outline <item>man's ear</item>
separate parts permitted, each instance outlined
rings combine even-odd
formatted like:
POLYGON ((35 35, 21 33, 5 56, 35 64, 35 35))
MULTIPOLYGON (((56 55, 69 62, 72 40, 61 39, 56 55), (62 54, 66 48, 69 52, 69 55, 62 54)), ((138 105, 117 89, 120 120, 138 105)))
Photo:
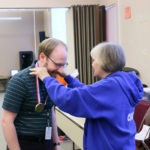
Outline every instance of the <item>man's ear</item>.
POLYGON ((46 56, 42 51, 39 55, 39 60, 42 62, 46 60, 46 56))

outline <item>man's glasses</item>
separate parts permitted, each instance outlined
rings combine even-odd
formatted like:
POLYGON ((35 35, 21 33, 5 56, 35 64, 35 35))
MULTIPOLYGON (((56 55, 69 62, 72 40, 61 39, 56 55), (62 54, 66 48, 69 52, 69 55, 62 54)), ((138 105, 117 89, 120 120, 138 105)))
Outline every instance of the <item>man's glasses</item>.
POLYGON ((50 59, 56 66, 60 67, 64 67, 68 66, 68 62, 64 64, 60 63, 56 63, 53 59, 47 56, 49 60, 50 59))

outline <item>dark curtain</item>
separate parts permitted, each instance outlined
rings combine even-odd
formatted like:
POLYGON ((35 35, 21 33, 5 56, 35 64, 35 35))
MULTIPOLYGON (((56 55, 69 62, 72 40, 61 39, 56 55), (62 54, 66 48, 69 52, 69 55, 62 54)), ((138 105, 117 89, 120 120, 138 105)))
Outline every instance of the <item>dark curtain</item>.
POLYGON ((91 63, 92 65, 90 54, 91 49, 97 44, 103 41, 105 41, 106 33, 105 16, 105 6, 93 5, 88 5, 86 6, 73 6, 73 17, 74 25, 75 53, 75 63, 76 67, 79 71, 79 78, 81 82, 88 84, 95 82, 96 80, 93 76, 91 63))

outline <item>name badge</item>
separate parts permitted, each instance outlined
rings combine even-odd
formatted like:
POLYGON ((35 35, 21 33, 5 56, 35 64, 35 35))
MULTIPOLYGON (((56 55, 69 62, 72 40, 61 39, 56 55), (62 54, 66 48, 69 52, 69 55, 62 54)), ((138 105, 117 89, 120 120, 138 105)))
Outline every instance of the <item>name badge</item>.
POLYGON ((45 134, 45 140, 50 140, 51 139, 51 135, 52 127, 46 127, 45 134))

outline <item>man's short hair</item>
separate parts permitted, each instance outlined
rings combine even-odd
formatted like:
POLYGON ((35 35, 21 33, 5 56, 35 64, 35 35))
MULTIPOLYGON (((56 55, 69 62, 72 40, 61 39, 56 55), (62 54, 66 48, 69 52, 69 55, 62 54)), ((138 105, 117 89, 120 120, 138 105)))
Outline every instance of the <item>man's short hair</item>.
POLYGON ((40 43, 38 50, 38 57, 42 51, 46 56, 50 56, 53 51, 56 47, 56 46, 61 45, 63 45, 66 49, 67 51, 67 47, 66 44, 62 41, 58 39, 54 38, 50 38, 46 39, 40 43))

